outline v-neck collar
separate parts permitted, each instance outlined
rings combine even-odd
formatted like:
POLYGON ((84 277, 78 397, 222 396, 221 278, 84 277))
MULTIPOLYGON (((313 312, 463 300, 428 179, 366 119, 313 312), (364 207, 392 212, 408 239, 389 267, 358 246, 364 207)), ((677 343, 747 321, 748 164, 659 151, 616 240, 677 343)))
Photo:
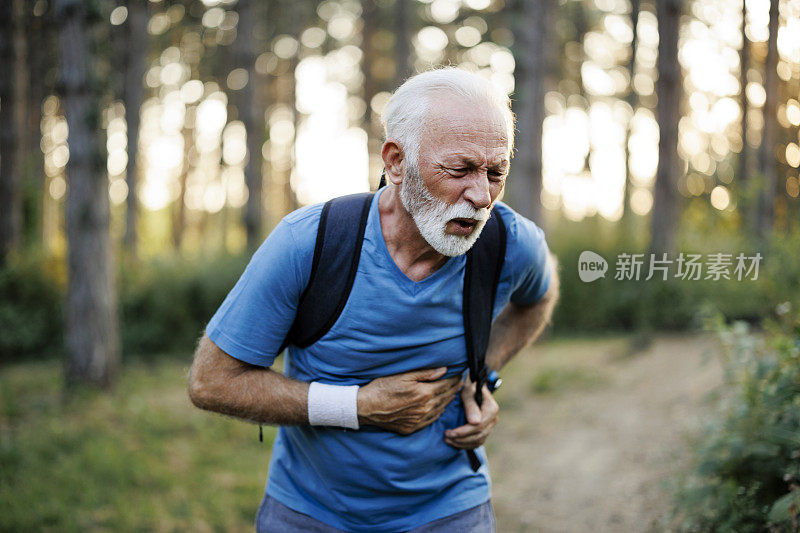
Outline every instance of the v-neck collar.
POLYGON ((414 281, 403 272, 391 256, 383 235, 380 218, 379 201, 380 195, 386 190, 386 186, 377 191, 374 196, 369 215, 369 223, 371 230, 375 237, 376 245, 379 249, 389 267, 392 274, 401 286, 414 296, 422 290, 459 267, 463 260, 463 256, 449 257, 445 263, 433 273, 418 281, 414 281))

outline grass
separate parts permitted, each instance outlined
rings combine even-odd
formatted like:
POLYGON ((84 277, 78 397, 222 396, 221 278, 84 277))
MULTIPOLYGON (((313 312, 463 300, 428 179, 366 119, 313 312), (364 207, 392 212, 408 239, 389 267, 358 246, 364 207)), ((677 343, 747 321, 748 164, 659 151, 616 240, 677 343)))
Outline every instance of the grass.
POLYGON ((548 366, 543 368, 531 379, 530 391, 536 394, 559 393, 569 390, 580 389, 586 390, 599 385, 605 382, 604 378, 600 373, 595 370, 573 367, 548 366))
MULTIPOLYGON (((259 443, 257 426, 198 410, 190 404, 186 391, 189 357, 173 356, 144 360, 128 360, 113 393, 79 390, 67 396, 63 392, 61 362, 52 360, 0 366, 0 531, 252 531, 255 514, 263 491, 274 428, 264 427, 265 442, 259 443)), ((603 385, 610 378, 603 369, 630 345, 630 336, 552 338, 518 356, 501 373, 508 383, 497 392, 502 412, 514 413, 521 400, 531 394, 555 394, 603 385)))
POLYGON ((263 444, 258 441, 258 429, 253 425, 200 411, 191 405, 186 394, 187 360, 169 359, 151 364, 129 363, 112 394, 80 390, 66 397, 61 386, 61 367, 57 362, 23 363, 0 368, 0 531, 176 531, 253 531, 253 521, 263 490, 274 429, 265 427, 263 444))

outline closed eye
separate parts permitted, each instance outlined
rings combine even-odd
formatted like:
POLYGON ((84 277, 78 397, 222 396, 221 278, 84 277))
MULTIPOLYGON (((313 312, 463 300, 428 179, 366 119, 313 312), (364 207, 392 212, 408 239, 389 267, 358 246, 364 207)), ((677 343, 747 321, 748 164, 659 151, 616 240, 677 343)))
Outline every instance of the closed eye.
POLYGON ((466 168, 448 168, 446 169, 452 173, 466 174, 470 169, 466 168))
MULTIPOLYGON (((458 176, 456 177, 462 177, 467 174, 473 170, 471 167, 465 167, 455 168, 445 167, 447 171, 453 174, 458 176)), ((495 170, 489 170, 487 174, 494 181, 502 181, 506 175, 505 171, 495 170)))

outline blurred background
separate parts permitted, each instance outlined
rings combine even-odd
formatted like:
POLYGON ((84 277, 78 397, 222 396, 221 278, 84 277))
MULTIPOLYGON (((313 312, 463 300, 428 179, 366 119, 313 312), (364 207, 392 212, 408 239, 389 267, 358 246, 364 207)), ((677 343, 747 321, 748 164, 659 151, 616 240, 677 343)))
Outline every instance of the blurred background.
POLYGON ((516 147, 504 201, 542 226, 561 266, 562 296, 546 340, 511 363, 500 401, 505 417, 489 444, 500 531, 796 530, 800 499, 800 347, 797 309, 800 297, 800 4, 792 0, 111 0, 5 0, 0 3, 0 530, 249 530, 266 479, 271 429, 260 444, 253 426, 193 410, 184 389, 195 342, 257 247, 284 215, 301 206, 376 188, 382 167, 380 114, 392 92, 412 73, 447 64, 480 73, 509 93, 517 119, 516 147), (650 253, 675 261, 680 254, 733 254, 728 278, 680 279, 675 268, 646 282, 650 253), (590 249, 609 261, 606 277, 587 284, 578 277, 578 256, 590 249), (616 276, 616 258, 621 254, 645 253, 640 280, 616 276), (739 280, 733 271, 738 253, 763 256, 757 275, 739 280))

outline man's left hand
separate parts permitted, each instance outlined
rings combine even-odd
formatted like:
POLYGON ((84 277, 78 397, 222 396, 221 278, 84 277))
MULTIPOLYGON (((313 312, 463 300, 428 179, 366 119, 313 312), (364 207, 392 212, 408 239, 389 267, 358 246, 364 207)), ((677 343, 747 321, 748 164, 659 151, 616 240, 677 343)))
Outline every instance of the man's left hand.
POLYGON ((474 398, 475 384, 468 379, 461 391, 462 402, 466 411, 467 424, 445 431, 445 442, 454 448, 473 449, 481 446, 492 432, 498 420, 499 406, 485 385, 483 387, 483 402, 480 408, 474 398))

